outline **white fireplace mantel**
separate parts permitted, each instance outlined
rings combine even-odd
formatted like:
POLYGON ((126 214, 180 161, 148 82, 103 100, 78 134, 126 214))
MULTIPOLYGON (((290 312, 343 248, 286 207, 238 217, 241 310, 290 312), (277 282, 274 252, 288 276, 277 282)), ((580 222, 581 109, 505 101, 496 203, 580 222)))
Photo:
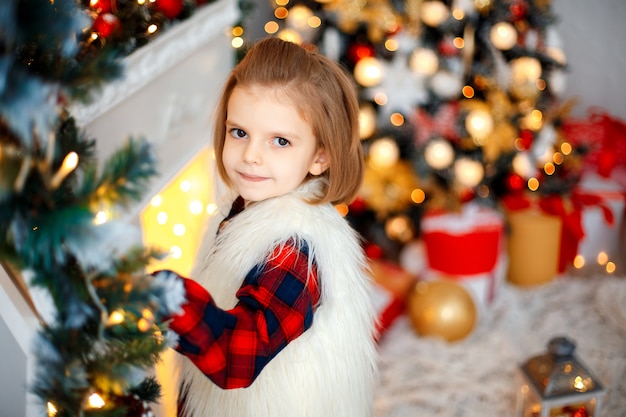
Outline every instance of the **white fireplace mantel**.
MULTIPOLYGON (((101 162, 122 146, 129 136, 145 138, 155 145, 158 160, 159 178, 151 183, 150 196, 159 190, 203 147, 211 143, 213 110, 223 84, 234 63, 235 53, 230 44, 229 29, 240 15, 236 0, 220 0, 201 7, 188 19, 169 29, 147 46, 141 48, 125 59, 125 77, 107 85, 92 104, 71 109, 72 114, 90 137, 96 138, 98 155, 101 162)), ((145 201, 128 214, 129 218, 135 218, 145 201)))

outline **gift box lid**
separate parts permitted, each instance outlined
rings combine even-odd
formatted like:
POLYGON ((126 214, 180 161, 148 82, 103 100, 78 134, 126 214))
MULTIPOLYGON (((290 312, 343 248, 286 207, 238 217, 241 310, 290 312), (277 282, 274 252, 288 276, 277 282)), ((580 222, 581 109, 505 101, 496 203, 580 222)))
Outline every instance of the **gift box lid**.
POLYGON ((577 189, 589 192, 598 192, 602 193, 609 192, 614 193, 620 197, 620 200, 624 195, 624 191, 621 185, 615 179, 603 177, 593 172, 585 172, 577 185, 577 189))
POLYGON ((493 209, 470 203, 463 206, 462 210, 457 213, 452 213, 430 214, 423 217, 421 226, 424 233, 439 231, 444 231, 448 234, 453 234, 458 235, 470 233, 479 229, 503 228, 504 220, 501 213, 493 209))

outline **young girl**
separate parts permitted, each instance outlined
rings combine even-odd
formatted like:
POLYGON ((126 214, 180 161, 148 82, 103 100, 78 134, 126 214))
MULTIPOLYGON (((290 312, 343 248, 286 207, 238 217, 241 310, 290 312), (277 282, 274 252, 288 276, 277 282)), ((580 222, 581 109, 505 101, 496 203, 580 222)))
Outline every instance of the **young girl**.
POLYGON ((371 303, 365 259, 357 236, 332 204, 351 201, 359 189, 363 167, 363 155, 358 133, 358 105, 352 83, 339 66, 321 55, 275 37, 259 41, 233 70, 226 83, 217 111, 214 139, 217 166, 221 179, 237 194, 227 217, 209 231, 192 274, 194 280, 183 279, 188 298, 181 315, 174 317, 169 327, 178 335, 177 358, 180 371, 179 415, 187 417, 366 417, 372 415, 373 386, 376 373, 375 314, 371 303))

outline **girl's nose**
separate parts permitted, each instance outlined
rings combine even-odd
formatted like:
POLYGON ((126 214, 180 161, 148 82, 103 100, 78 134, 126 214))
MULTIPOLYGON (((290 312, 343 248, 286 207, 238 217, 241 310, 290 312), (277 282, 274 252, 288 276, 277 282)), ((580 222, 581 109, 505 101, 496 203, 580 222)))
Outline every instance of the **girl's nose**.
POLYGON ((243 155, 243 159, 246 163, 250 164, 254 164, 258 165, 262 162, 261 153, 259 146, 256 142, 249 139, 244 149, 243 155))

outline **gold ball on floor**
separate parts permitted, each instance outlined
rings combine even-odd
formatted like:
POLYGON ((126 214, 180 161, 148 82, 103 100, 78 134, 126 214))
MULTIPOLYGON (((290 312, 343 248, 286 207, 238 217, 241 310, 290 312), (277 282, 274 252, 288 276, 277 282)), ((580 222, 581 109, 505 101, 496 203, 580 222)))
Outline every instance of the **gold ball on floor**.
POLYGON ((477 313, 473 299, 466 289, 452 280, 441 279, 432 281, 421 281, 414 286, 407 299, 407 314, 414 329, 420 336, 438 336, 449 342, 461 340, 470 334, 476 325, 477 313))

